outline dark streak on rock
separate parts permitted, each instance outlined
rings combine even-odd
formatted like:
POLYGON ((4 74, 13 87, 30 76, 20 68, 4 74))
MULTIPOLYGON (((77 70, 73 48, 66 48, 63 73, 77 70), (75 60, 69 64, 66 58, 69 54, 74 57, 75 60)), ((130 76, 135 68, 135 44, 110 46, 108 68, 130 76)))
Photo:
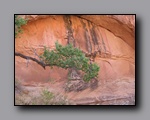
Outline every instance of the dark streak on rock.
MULTIPOLYGON (((71 15, 64 15, 63 17, 65 25, 67 32, 67 36, 68 44, 72 44, 75 48, 75 40, 73 35, 72 22, 70 16, 71 15)), ((73 74, 74 73, 78 73, 78 71, 76 68, 70 68, 69 71, 69 73, 73 74)), ((78 75, 79 75, 80 74, 78 74, 78 75)))
POLYGON ((92 24, 91 23, 92 27, 90 30, 90 31, 94 45, 97 45, 98 47, 98 51, 101 55, 101 47, 99 45, 97 36, 94 25, 92 24))
POLYGON ((72 22, 70 16, 71 15, 64 15, 63 17, 66 29, 67 29, 67 34, 68 44, 73 44, 74 48, 75 46, 75 40, 73 34, 72 26, 72 22))
POLYGON ((107 50, 106 49, 105 43, 103 39, 103 36, 101 34, 100 32, 100 34, 102 42, 103 45, 102 45, 104 49, 104 53, 106 53, 107 50))
POLYGON ((92 45, 91 45, 89 33, 86 26, 86 22, 85 24, 82 20, 80 20, 84 30, 85 30, 84 35, 84 37, 86 41, 86 47, 88 52, 91 53, 92 51, 92 45))
MULTIPOLYGON (((113 34, 115 36, 123 40, 124 41, 130 46, 134 49, 134 47, 125 41, 127 40, 123 39, 125 38, 123 37, 122 36, 117 34, 113 32, 111 32, 113 31, 99 24, 97 24, 85 18, 80 15, 77 15, 78 18, 89 21, 91 23, 97 26, 99 26, 107 30, 113 34)), ((130 35, 132 35, 131 32, 130 35)), ((134 36, 134 35, 133 34, 133 36, 134 36)))

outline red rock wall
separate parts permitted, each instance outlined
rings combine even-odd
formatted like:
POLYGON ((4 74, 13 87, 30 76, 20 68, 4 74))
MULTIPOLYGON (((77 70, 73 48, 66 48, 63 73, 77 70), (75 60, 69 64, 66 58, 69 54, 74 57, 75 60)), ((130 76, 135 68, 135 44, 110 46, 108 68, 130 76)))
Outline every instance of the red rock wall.
MULTIPOLYGON (((79 48, 85 52, 90 53, 97 51, 99 51, 96 56, 95 61, 100 67, 99 78, 98 78, 101 83, 104 84, 107 82, 112 81, 116 79, 127 77, 135 77, 135 47, 134 30, 135 16, 104 16, 106 15, 100 16, 87 16, 83 15, 79 16, 76 15, 72 16, 54 15, 52 16, 41 16, 43 17, 35 16, 29 16, 34 18, 31 18, 27 25, 23 26, 23 34, 20 34, 20 38, 16 38, 15 43, 15 51, 27 55, 38 58, 37 57, 32 50, 35 49, 39 55, 43 52, 43 46, 47 46, 51 49, 55 49, 55 43, 58 39, 59 44, 65 45, 70 42, 74 43, 74 46, 79 48)), ((18 79, 22 79, 26 82, 46 82, 51 79, 60 80, 66 80, 68 71, 60 68, 55 67, 52 69, 46 67, 46 71, 40 66, 36 63, 30 60, 27 68, 27 60, 23 59, 19 57, 15 57, 15 75, 18 79)))

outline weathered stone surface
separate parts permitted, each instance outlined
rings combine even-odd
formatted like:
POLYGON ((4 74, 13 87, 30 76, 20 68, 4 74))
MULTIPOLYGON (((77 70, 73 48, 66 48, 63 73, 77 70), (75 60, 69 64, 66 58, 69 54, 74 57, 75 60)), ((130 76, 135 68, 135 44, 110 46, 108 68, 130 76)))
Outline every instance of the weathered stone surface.
POLYGON ((87 89, 82 92, 75 93, 71 93, 67 96, 71 98, 70 99, 74 100, 75 103, 80 105, 81 104, 86 104, 103 105, 113 105, 111 104, 118 105, 131 105, 135 104, 135 83, 134 79, 130 78, 125 78, 123 79, 119 79, 112 82, 110 82, 104 85, 99 84, 97 89, 93 90, 89 89, 87 89))
POLYGON ((116 36, 120 38, 124 41, 130 46, 134 49, 135 49, 135 35, 134 33, 135 29, 134 31, 135 25, 135 16, 124 16, 112 15, 114 16, 110 15, 108 16, 103 15, 99 16, 98 15, 94 16, 81 15, 80 17, 86 19, 84 20, 88 20, 92 22, 97 26, 103 27, 104 28, 111 32, 116 36))
POLYGON ((64 87, 66 92, 70 92, 73 91, 77 92, 85 90, 87 88, 91 88, 93 90, 97 88, 98 88, 98 80, 97 79, 93 79, 89 82, 85 82, 84 80, 70 80, 66 83, 64 87))
MULTIPOLYGON (((20 37, 16 38, 15 43, 15 51, 30 56, 38 58, 35 54, 34 49, 38 55, 42 54, 45 45, 51 49, 55 49, 55 43, 57 40, 60 44, 65 45, 70 42, 74 43, 74 46, 89 54, 96 52, 97 53, 92 59, 100 66, 100 70, 98 80, 99 85, 97 89, 92 91, 88 97, 92 98, 92 96, 102 96, 98 93, 105 95, 105 87, 108 86, 111 88, 112 91, 119 91, 112 94, 111 93, 107 96, 113 97, 117 95, 123 95, 127 93, 126 89, 129 89, 131 95, 134 95, 134 90, 133 86, 135 75, 135 37, 134 33, 135 25, 135 16, 131 16, 103 15, 99 16, 85 15, 74 15, 70 16, 56 15, 30 15, 26 16, 20 16, 29 19, 28 24, 23 26, 23 34, 20 34, 20 37), (112 83, 117 80, 119 80, 120 85, 116 85, 116 87, 113 87, 113 83, 109 86, 110 83, 112 83), (122 80, 123 78, 127 78, 124 84, 122 80), (132 82, 127 83, 131 80, 132 82)), ((54 67, 53 69, 46 67, 46 71, 39 65, 32 61, 26 62, 28 61, 19 57, 15 57, 15 77, 22 80, 26 83, 32 84, 36 82, 39 83, 48 83, 52 79, 59 83, 60 81, 62 86, 64 85, 68 78, 68 71, 61 68, 54 67)), ((84 89, 79 95, 75 94, 73 98, 71 96, 69 92, 70 99, 82 98, 84 98, 89 91, 84 89)), ((121 98, 128 98, 129 96, 128 94, 125 96, 121 96, 121 98)), ((62 89, 63 91, 63 87, 59 87, 62 89)))

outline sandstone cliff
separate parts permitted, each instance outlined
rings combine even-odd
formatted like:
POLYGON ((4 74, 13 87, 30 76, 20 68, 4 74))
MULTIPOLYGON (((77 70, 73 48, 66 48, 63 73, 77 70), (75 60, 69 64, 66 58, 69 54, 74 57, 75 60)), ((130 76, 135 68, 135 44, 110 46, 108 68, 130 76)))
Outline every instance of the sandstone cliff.
MULTIPOLYGON (((70 42, 74 44, 74 46, 80 49, 88 55, 93 58, 96 63, 100 66, 100 69, 98 79, 98 88, 93 91, 88 89, 83 91, 79 94, 80 93, 67 93, 69 98, 80 102, 79 103, 90 101, 93 101, 93 99, 98 99, 104 103, 102 104, 111 104, 104 101, 108 100, 117 99, 125 99, 134 96, 135 90, 134 86, 135 76, 135 15, 23 15, 22 18, 28 18, 28 24, 23 26, 23 34, 20 34, 20 37, 15 39, 15 51, 30 56, 37 58, 34 51, 35 49, 37 54, 42 54, 44 46, 48 46, 51 50, 55 48, 55 43, 57 40, 60 44, 65 45, 70 42)), ((64 90, 62 87, 67 80, 68 71, 60 68, 55 67, 52 69, 46 67, 46 70, 45 70, 35 62, 29 60, 27 64, 27 60, 19 57, 15 57, 15 76, 19 79, 24 81, 24 83, 29 84, 37 83, 46 84, 52 80, 56 81, 54 87, 59 86, 58 91, 64 90)))

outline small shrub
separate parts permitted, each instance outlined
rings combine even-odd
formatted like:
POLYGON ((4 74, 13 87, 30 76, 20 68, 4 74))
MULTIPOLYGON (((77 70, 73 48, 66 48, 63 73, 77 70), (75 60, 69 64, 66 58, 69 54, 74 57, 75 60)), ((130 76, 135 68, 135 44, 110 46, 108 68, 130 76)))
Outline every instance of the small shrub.
POLYGON ((24 93, 15 96, 15 105, 68 105, 73 104, 67 100, 67 98, 59 94, 55 94, 51 92, 46 89, 44 89, 39 96, 34 96, 34 94, 31 95, 27 94, 29 95, 23 94, 24 93))
POLYGON ((50 100, 54 97, 54 94, 45 89, 43 90, 41 95, 43 100, 45 104, 48 104, 50 100))
POLYGON ((27 19, 20 18, 18 15, 15 15, 15 37, 17 37, 19 33, 22 33, 23 32, 21 28, 21 26, 27 24, 27 19))

